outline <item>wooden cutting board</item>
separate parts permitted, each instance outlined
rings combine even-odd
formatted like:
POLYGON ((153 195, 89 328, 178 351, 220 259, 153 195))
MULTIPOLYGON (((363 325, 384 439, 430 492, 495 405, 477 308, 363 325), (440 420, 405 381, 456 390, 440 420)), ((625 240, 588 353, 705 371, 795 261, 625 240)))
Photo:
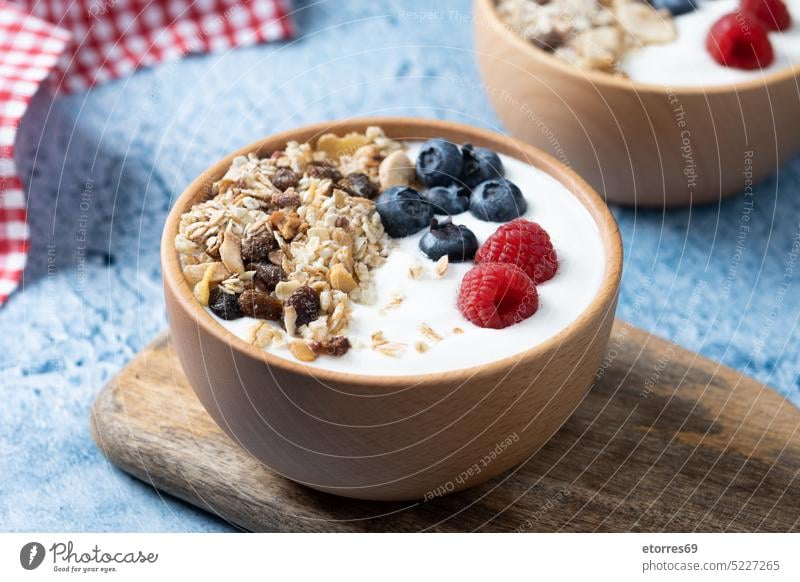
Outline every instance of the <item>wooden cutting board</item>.
POLYGON ((91 429, 96 443, 114 464, 157 488, 215 514, 244 529, 259 531, 738 531, 800 531, 800 412, 770 387, 617 320, 607 356, 589 395, 556 436, 522 466, 471 490, 425 502, 407 503, 359 502, 316 492, 278 477, 237 446, 216 427, 190 389, 167 336, 155 340, 100 392, 92 410, 91 429))

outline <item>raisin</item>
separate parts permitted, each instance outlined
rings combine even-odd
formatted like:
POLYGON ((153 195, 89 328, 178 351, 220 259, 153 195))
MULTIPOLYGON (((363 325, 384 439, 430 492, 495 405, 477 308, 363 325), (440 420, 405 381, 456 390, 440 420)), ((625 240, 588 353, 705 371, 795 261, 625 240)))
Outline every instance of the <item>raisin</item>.
POLYGON ((244 315, 258 319, 262 319, 278 321, 282 320, 283 310, 283 306, 281 301, 262 291, 253 289, 246 290, 239 296, 239 305, 244 315))
POLYGON ((213 288, 210 292, 208 305, 212 313, 224 320, 232 320, 242 318, 243 314, 238 302, 238 296, 233 294, 226 293, 218 286, 213 288))
POLYGON ((299 181, 299 177, 291 168, 282 167, 277 169, 271 180, 272 184, 280 190, 284 191, 291 187, 295 187, 299 181))
POLYGON ((293 191, 289 192, 275 193, 272 196, 271 200, 274 207, 282 208, 287 207, 296 208, 301 205, 301 200, 300 195, 293 191))
POLYGON ((334 182, 338 182, 342 177, 341 172, 332 165, 326 162, 310 162, 306 168, 306 173, 313 178, 322 179, 328 178, 334 182))
POLYGON ((243 240, 242 244, 241 255, 244 263, 256 263, 268 261, 268 255, 276 246, 274 238, 268 230, 257 235, 249 237, 243 240))
POLYGON ((286 301, 286 305, 294 308, 297 314, 296 325, 298 327, 305 325, 313 321, 318 317, 320 309, 320 302, 318 294, 311 287, 305 286, 301 286, 292 293, 286 301))
POLYGON ((324 354, 335 357, 340 357, 346 354, 352 346, 348 338, 344 336, 334 336, 319 342, 312 342, 311 347, 316 354, 324 354))
POLYGON ((258 290, 266 292, 272 292, 278 283, 286 280, 286 276, 283 270, 280 266, 269 263, 256 263, 248 265, 247 269, 255 271, 254 280, 255 285, 258 290))
POLYGON ((551 30, 543 32, 531 39, 531 43, 535 46, 545 51, 550 52, 554 51, 564 44, 565 38, 562 33, 555 29, 551 29, 551 30))
POLYGON ((335 223, 335 227, 341 228, 346 231, 348 231, 350 225, 349 220, 347 217, 343 216, 338 216, 336 219, 335 223))
POLYGON ((378 190, 376 186, 365 173, 352 173, 338 181, 337 186, 352 196, 370 199, 374 198, 377 194, 378 190))

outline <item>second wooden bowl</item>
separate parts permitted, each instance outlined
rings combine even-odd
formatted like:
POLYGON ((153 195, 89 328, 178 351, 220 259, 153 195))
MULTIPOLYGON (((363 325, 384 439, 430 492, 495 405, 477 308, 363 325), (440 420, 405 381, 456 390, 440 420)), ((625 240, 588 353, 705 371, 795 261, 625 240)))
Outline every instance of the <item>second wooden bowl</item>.
POLYGON ((614 316, 622 261, 622 246, 617 226, 607 207, 592 189, 574 173, 542 152, 509 138, 459 124, 422 119, 372 118, 319 124, 272 136, 228 156, 200 176, 179 198, 168 216, 162 240, 162 265, 166 303, 175 350, 191 384, 208 413, 231 438, 272 469, 293 480, 323 491, 360 499, 401 500, 425 498, 473 486, 525 460, 552 436, 583 399, 605 353, 614 316), (268 154, 291 140, 312 141, 325 132, 362 132, 370 125, 380 126, 394 139, 419 140, 436 137, 488 147, 530 163, 556 178, 585 206, 600 230, 606 257, 605 274, 597 295, 588 308, 564 330, 540 345, 516 346, 520 354, 485 365, 445 373, 392 377, 383 377, 326 371, 274 356, 246 343, 216 323, 195 299, 183 276, 174 244, 181 214, 209 194, 211 185, 223 175, 234 156, 252 152, 268 154))
POLYGON ((777 171, 778 165, 800 149, 800 88, 797 77, 800 66, 767 75, 745 83, 707 88, 671 88, 635 82, 601 73, 580 70, 529 44, 501 22, 494 9, 494 0, 475 0, 475 39, 478 63, 489 96, 499 117, 513 135, 540 148, 576 170, 608 201, 646 207, 659 207, 718 201, 721 197, 741 191, 777 171))

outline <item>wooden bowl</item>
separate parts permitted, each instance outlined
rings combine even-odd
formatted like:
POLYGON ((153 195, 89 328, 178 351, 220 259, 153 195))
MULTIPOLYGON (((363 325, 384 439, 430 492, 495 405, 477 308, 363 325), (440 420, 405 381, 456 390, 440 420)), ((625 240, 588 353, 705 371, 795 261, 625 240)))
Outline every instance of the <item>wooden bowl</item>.
POLYGON ((276 472, 315 489, 349 497, 376 500, 421 499, 475 485, 523 461, 551 437, 583 399, 605 352, 615 311, 622 259, 621 241, 615 221, 602 200, 580 177, 544 153, 510 138, 460 124, 423 119, 375 118, 340 121, 310 126, 272 136, 244 148, 217 163, 195 180, 176 202, 167 219, 162 240, 162 268, 167 310, 175 349, 190 382, 203 405, 220 427, 235 441, 276 472), (234 156, 256 151, 263 155, 282 148, 288 140, 311 141, 323 133, 361 131, 372 125, 381 126, 392 138, 416 140, 440 136, 457 143, 469 142, 526 160, 556 178, 587 208, 601 231, 607 264, 600 290, 588 308, 561 333, 519 355, 474 368, 427 375, 383 377, 325 371, 271 355, 239 339, 215 322, 195 299, 183 277, 174 243, 181 214, 209 194, 211 184, 223 175, 234 156))
POLYGON ((486 89, 499 117, 513 135, 540 148, 575 169, 609 201, 645 207, 658 207, 718 201, 721 197, 739 192, 775 172, 781 163, 800 149, 800 91, 797 78, 800 66, 773 73, 753 81, 706 88, 682 87, 671 89, 662 86, 640 83, 602 73, 582 71, 524 41, 497 17, 493 0, 475 0, 475 39, 478 61, 486 89))

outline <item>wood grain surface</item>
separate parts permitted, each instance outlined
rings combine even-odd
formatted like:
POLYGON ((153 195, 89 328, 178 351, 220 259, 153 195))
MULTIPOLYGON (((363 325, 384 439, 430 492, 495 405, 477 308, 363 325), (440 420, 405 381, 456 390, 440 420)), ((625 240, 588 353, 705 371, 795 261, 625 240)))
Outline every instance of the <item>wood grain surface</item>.
POLYGON ((160 337, 133 360, 97 397, 90 424, 95 442, 114 464, 157 488, 215 514, 244 529, 259 531, 694 531, 796 531, 800 529, 800 412, 768 386, 617 320, 608 351, 593 388, 575 414, 537 454, 518 467, 470 490, 417 502, 393 503, 354 501, 310 490, 277 476, 237 446, 210 419, 188 385, 167 336, 160 337))

